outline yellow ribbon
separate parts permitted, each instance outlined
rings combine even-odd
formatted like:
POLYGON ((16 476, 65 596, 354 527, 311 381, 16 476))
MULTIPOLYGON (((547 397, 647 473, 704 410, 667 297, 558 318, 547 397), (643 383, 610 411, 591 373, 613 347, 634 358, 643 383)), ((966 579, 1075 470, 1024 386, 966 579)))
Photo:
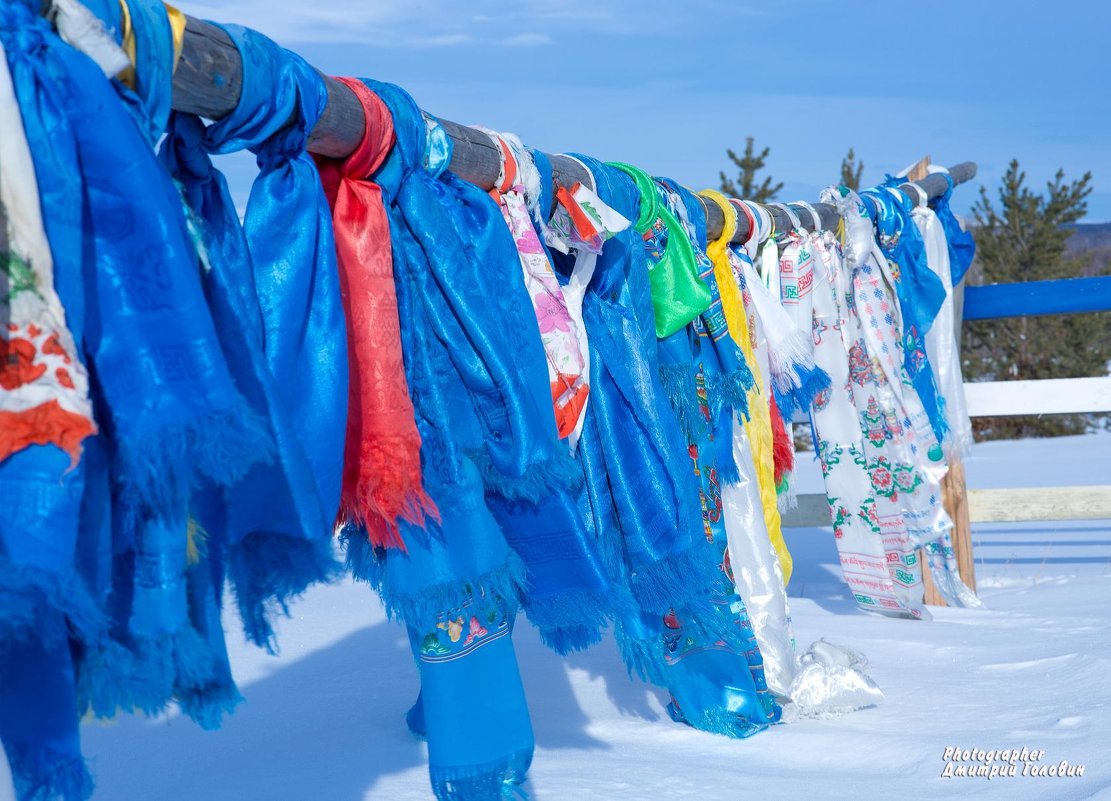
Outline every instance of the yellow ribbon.
MULTIPOLYGON (((121 46, 131 62, 131 66, 127 67, 116 76, 119 80, 134 91, 137 91, 137 78, 135 68, 137 61, 137 46, 129 8, 127 0, 119 0, 121 11, 121 46)), ((176 71, 182 53, 186 23, 186 16, 178 9, 168 4, 164 4, 172 35, 174 59, 172 71, 176 71)))
POLYGON ((119 80, 134 91, 137 87, 137 82, 135 68, 137 57, 136 43, 128 3, 124 0, 120 0, 121 16, 121 46, 132 65, 125 68, 116 76, 119 80))
POLYGON ((774 477, 773 438, 767 383, 761 373, 757 358, 739 283, 729 261, 728 246, 737 229, 737 211, 725 196, 714 190, 704 190, 700 195, 718 205, 725 219, 721 236, 715 241, 707 243, 707 254, 712 261, 728 329, 732 338, 740 348, 757 384, 749 393, 749 417, 744 424, 745 432, 752 447, 763 514, 769 537, 777 555, 785 584, 789 581, 793 567, 793 561, 783 537, 774 477))
POLYGON ((174 58, 172 71, 175 73, 182 54, 186 22, 186 18, 185 14, 175 7, 168 4, 164 4, 172 33, 174 58))

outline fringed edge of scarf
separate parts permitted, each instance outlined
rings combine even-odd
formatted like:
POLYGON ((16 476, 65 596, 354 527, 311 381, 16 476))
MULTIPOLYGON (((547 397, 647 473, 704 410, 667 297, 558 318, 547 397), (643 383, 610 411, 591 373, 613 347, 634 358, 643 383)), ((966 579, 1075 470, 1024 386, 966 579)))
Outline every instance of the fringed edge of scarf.
POLYGON ((741 479, 740 470, 736 462, 732 437, 724 435, 720 430, 713 440, 716 470, 719 484, 723 486, 732 486, 740 483, 741 479))
POLYGON ((92 643, 106 636, 107 620, 80 578, 72 571, 60 576, 31 566, 15 564, 8 558, 0 556, 0 656, 6 648, 30 640, 50 643, 63 638, 71 638, 83 643, 92 643))
POLYGON ((529 748, 481 765, 447 767, 430 765, 429 770, 432 789, 438 801, 527 801, 527 795, 522 786, 532 759, 533 748, 529 748))
POLYGON ((562 655, 585 650, 601 641, 603 630, 613 621, 632 611, 632 599, 626 597, 622 603, 622 595, 628 595, 615 588, 608 590, 573 590, 546 596, 525 595, 523 605, 527 618, 538 630, 543 643, 557 653, 562 655))
POLYGON ((712 419, 717 421, 713 432, 715 466, 719 483, 726 486, 738 484, 741 479, 740 470, 735 460, 733 445, 733 416, 739 414, 742 420, 750 419, 749 395, 756 389, 755 377, 746 365, 724 373, 711 373, 706 376, 706 387, 712 419), (728 418, 723 421, 722 416, 727 414, 728 418))
POLYGON ((641 610, 662 616, 673 609, 688 608, 700 609, 707 604, 713 587, 720 578, 719 558, 714 552, 714 545, 700 538, 693 546, 679 554, 666 556, 650 564, 631 569, 629 573, 629 584, 633 595, 641 610))
POLYGON ((707 426, 707 421, 700 407, 697 393, 696 372, 694 364, 661 364, 658 369, 660 384, 676 416, 681 430, 689 442, 700 439, 707 426))
POLYGON ((340 574, 341 568, 336 558, 331 537, 322 536, 311 540, 288 536, 275 536, 261 531, 248 535, 227 550, 227 573, 248 640, 272 654, 276 654, 276 644, 272 621, 277 616, 289 616, 288 604, 315 583, 329 583, 340 574))
POLYGON ((827 373, 815 364, 808 333, 796 330, 785 340, 768 349, 772 391, 776 401, 785 416, 791 416, 797 411, 805 412, 809 410, 816 395, 832 386, 827 373))
POLYGON ((477 576, 462 580, 431 585, 410 593, 397 592, 387 584, 385 565, 388 553, 381 549, 377 549, 356 529, 348 527, 339 535, 346 552, 346 567, 355 579, 369 584, 379 595, 389 619, 402 621, 418 629, 432 629, 446 612, 459 608, 476 596, 500 598, 506 611, 511 617, 518 605, 518 600, 527 582, 524 562, 512 551, 501 564, 477 576))
MULTIPOLYGON (((385 449, 363 443, 358 461, 358 476, 345 476, 339 524, 353 523, 362 527, 375 547, 405 549, 398 523, 398 519, 423 528, 428 518, 439 522, 439 511, 434 501, 427 493, 422 485, 419 465, 415 475, 398 476, 394 471, 382 468, 390 462, 393 448, 385 449), (369 465, 375 466, 370 471, 364 469, 369 465)), ((396 448, 404 448, 400 442, 396 448)))
POLYGON ((507 476, 495 467, 488 453, 483 448, 465 452, 480 471, 485 492, 510 500, 519 500, 535 504, 550 495, 553 487, 564 487, 571 490, 577 490, 582 486, 583 478, 581 468, 567 450, 561 450, 552 456, 531 465, 523 476, 507 476))
POLYGON ((261 418, 240 398, 235 410, 206 416, 187 424, 162 428, 138 437, 117 437, 119 464, 126 467, 119 473, 123 488, 122 496, 129 499, 129 506, 147 505, 157 514, 180 503, 199 477, 207 478, 222 486, 230 486, 243 478, 251 467, 272 457, 274 450, 273 440, 261 418))
POLYGON ((706 376, 706 388, 710 403, 711 413, 716 419, 723 408, 731 408, 746 420, 750 418, 749 395, 756 386, 755 378, 748 367, 736 369, 723 373, 711 373, 706 376))
POLYGON ((696 729, 736 739, 748 738, 768 728, 770 723, 752 721, 738 713, 715 707, 705 710, 693 719, 680 709, 673 700, 668 706, 669 716, 676 722, 690 726, 696 729))
POLYGON ((148 716, 161 714, 175 700, 184 713, 206 730, 214 730, 220 727, 224 715, 232 713, 242 698, 231 679, 221 667, 221 661, 208 642, 190 625, 177 631, 149 637, 137 637, 127 646, 114 641, 89 648, 78 660, 77 671, 78 709, 102 719, 115 717, 120 711, 129 712, 138 711, 148 716))
POLYGON ((34 749, 24 746, 7 746, 6 750, 11 769, 17 797, 21 801, 85 801, 91 797, 95 788, 94 781, 83 758, 64 754, 52 748, 34 749))
POLYGON ((648 683, 661 687, 666 685, 662 651, 662 635, 658 632, 647 640, 631 636, 625 626, 618 623, 615 627, 615 638, 617 646, 630 678, 635 676, 648 683))

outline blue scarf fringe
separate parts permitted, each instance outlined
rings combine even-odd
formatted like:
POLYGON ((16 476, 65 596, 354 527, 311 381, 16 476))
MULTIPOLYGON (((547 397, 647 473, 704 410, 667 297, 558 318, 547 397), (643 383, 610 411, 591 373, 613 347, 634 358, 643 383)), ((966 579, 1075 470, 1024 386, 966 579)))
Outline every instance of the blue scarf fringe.
POLYGON ((662 388, 678 420, 680 428, 689 441, 694 441, 700 438, 702 432, 706 429, 707 423, 698 402, 695 366, 689 362, 660 364, 658 372, 662 388))
POLYGON ((602 631, 606 626, 610 615, 627 613, 628 609, 614 610, 615 598, 622 594, 607 590, 577 590, 539 598, 527 594, 523 601, 523 605, 530 622, 538 628, 542 642, 557 653, 563 655, 584 650, 601 641, 602 631))
POLYGON ((332 582, 338 575, 341 567, 336 560, 331 540, 323 537, 311 541, 290 536, 275 537, 267 533, 254 533, 246 536, 228 551, 227 574, 231 582, 245 633, 249 641, 267 650, 271 654, 276 653, 276 640, 271 620, 276 615, 289 616, 288 603, 302 594, 311 584, 332 582))
POLYGON ((687 725, 699 730, 738 739, 750 737, 768 728, 768 724, 755 723, 741 715, 716 706, 703 709, 696 715, 688 717, 672 702, 667 705, 668 714, 673 721, 687 725))
POLYGON ((641 610, 663 616, 676 606, 677 599, 685 597, 691 599, 685 606, 701 607, 701 599, 708 597, 711 588, 719 581, 720 573, 718 565, 719 560, 711 543, 702 540, 680 553, 638 567, 630 572, 629 579, 630 589, 641 610))
POLYGON ((451 768, 432 766, 430 776, 433 791, 438 801, 527 801, 528 796, 522 787, 532 758, 532 748, 519 751, 507 757, 482 765, 451 768))
POLYGON ((749 416, 748 394, 755 386, 755 380, 750 370, 745 366, 744 369, 738 369, 727 372, 709 372, 706 376, 706 385, 712 416, 716 419, 722 409, 731 409, 741 414, 747 420, 749 416))
POLYGON ((663 661, 662 642, 658 632, 648 637, 636 636, 625 622, 615 625, 615 638, 617 646, 630 677, 636 676, 645 682, 660 686, 666 686, 663 661))
POLYGON ((734 456, 732 422, 732 411, 726 411, 719 419, 719 424, 716 428, 713 442, 715 466, 718 480, 721 485, 737 485, 741 480, 740 471, 734 456))
POLYGON ((827 373, 818 366, 810 367, 796 364, 791 367, 790 373, 792 379, 787 387, 781 386, 781 382, 773 380, 771 384, 774 398, 785 423, 789 423, 797 410, 807 414, 817 394, 830 388, 831 381, 827 373))
POLYGON ((546 459, 536 462, 524 476, 509 476, 496 467, 488 451, 484 449, 470 449, 465 453, 474 462, 481 475, 483 486, 487 492, 510 500, 520 500, 537 503, 551 495, 555 486, 573 490, 581 487, 583 480, 581 470, 568 452, 559 452, 546 459))
POLYGON ((150 717, 164 712, 172 700, 176 700, 184 713, 206 730, 219 729, 223 715, 232 712, 242 699, 209 642, 190 625, 175 632, 151 637, 131 637, 127 646, 116 642, 102 643, 82 653, 77 672, 78 710, 102 719, 113 718, 120 712, 138 711, 150 717))
MULTIPOLYGON (((401 591, 386 579, 385 560, 358 528, 346 527, 339 536, 346 552, 346 568, 356 580, 368 583, 379 595, 389 619, 403 621, 418 629, 434 627, 435 623, 446 611, 462 607, 474 597, 498 597, 509 614, 513 613, 525 582, 525 567, 515 553, 508 552, 503 563, 485 573, 468 578, 466 582, 450 581, 409 592, 401 591)), ((389 558, 405 558, 390 553, 389 558)))

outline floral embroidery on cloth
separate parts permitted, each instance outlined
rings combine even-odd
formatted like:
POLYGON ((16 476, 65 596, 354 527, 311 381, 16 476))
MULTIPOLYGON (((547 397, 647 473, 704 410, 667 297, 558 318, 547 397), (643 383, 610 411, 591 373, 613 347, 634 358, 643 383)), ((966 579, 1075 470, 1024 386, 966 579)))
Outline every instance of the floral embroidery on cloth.
POLYGON ((6 224, 0 228, 0 318, 5 322, 0 332, 0 461, 28 446, 52 444, 68 453, 74 464, 80 459, 82 440, 96 432, 88 390, 87 372, 76 356, 75 342, 67 327, 64 309, 54 289, 52 257, 43 227, 37 183, 19 108, 5 64, 0 80, 0 209, 6 224))
POLYGON ((826 488, 843 575, 859 606, 891 615, 930 618, 930 612, 922 605, 923 587, 917 553, 909 539, 902 515, 895 503, 896 474, 915 476, 909 482, 917 487, 918 475, 900 463, 893 472, 889 442, 902 433, 898 420, 883 413, 876 396, 876 384, 885 380, 882 370, 874 372, 856 313, 851 281, 839 243, 829 232, 813 239, 823 275, 814 294, 812 331, 816 363, 828 372, 833 382, 828 394, 812 410, 815 443, 826 488), (877 498, 884 504, 882 520, 877 498))

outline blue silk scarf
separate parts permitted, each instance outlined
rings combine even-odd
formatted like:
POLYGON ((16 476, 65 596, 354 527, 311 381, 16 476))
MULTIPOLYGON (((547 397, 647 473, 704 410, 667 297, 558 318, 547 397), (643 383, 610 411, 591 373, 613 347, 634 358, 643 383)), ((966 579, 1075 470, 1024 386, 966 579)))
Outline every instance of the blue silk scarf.
POLYGON ((943 173, 948 183, 948 188, 942 195, 931 201, 930 205, 937 215, 946 236, 950 261, 952 284, 955 288, 964 277, 975 256, 975 240, 971 233, 963 228, 950 206, 951 197, 954 185, 952 178, 947 173, 943 173))
MULTIPOLYGON (((241 544, 229 553, 229 570, 242 608, 252 611, 270 605, 284 610, 285 599, 327 574, 328 539, 339 509, 346 428, 348 385, 346 334, 330 212, 314 162, 306 150, 307 138, 327 103, 327 88, 321 76, 304 60, 250 29, 229 25, 224 28, 241 53, 245 68, 240 102, 235 111, 210 127, 204 136, 209 152, 228 153, 246 148, 256 154, 260 171, 249 193, 244 226, 261 317, 265 359, 279 396, 272 407, 280 428, 292 429, 292 437, 279 438, 279 459, 274 468, 249 475, 241 488, 242 510, 233 505, 230 536, 241 544), (273 494, 269 481, 284 472, 295 493, 287 503, 265 503, 273 494)), ((252 614, 247 621, 248 634, 257 642, 268 641, 272 633, 264 615, 252 614)))
MULTIPOLYGON (((604 550, 607 544, 581 514, 586 489, 580 479, 582 466, 572 462, 574 481, 556 481, 537 497, 521 498, 505 494, 501 481, 487 484, 487 503, 505 536, 524 566, 527 589, 520 601, 529 621, 537 627, 543 642, 560 654, 584 649, 600 641, 602 629, 628 610, 628 594, 615 586, 604 550)), ((553 196, 551 163, 545 155, 536 151, 517 157, 521 167, 531 155, 539 179, 536 207, 546 212, 551 206, 553 196)), ((558 431, 546 379, 540 383, 539 360, 528 387, 535 396, 535 404, 550 435, 558 431)), ((517 302, 530 310, 533 305, 522 282, 520 266, 515 254, 514 266, 507 273, 502 291, 515 293, 517 302)), ((541 244, 545 236, 535 215, 531 220, 541 244)), ((566 453, 565 442, 556 446, 566 453)), ((553 254, 543 245, 550 260, 553 254)))
MULTIPOLYGON (((898 198, 885 187, 863 192, 861 196, 871 199, 874 203, 877 234, 881 249, 889 265, 893 265, 892 280, 900 309, 904 365, 924 406, 938 443, 943 442, 948 431, 943 398, 938 390, 925 346, 925 337, 944 301, 946 293, 941 281, 930 269, 926 261, 925 246, 920 231, 913 219, 910 199, 900 193, 898 198)), ((892 178, 887 185, 894 186, 897 182, 892 178)))
MULTIPOLYGON (((102 436, 85 439, 85 458, 74 467, 64 452, 51 445, 32 445, 0 463, 0 573, 0 738, 7 753, 18 798, 80 801, 92 794, 93 784, 80 753, 75 676, 71 647, 79 651, 107 640, 107 619, 77 567, 82 496, 86 479, 86 459, 102 436)), ((42 208, 55 210, 55 215, 44 214, 44 224, 53 248, 55 288, 66 310, 68 325, 78 341, 85 322, 80 256, 82 215, 82 195, 76 149, 65 114, 66 100, 57 75, 68 68, 67 50, 28 2, 13 2, 0 6, 0 34, 34 163, 42 208)))
MULTIPOLYGON (((617 630, 618 643, 629 670, 660 684, 663 671, 661 620, 671 609, 703 608, 717 579, 712 550, 703 533, 697 480, 689 466, 686 440, 660 381, 660 366, 644 241, 631 228, 607 240, 582 306, 591 350, 591 399, 579 454, 587 481, 581 509, 601 544, 600 550, 615 584, 628 588, 636 610, 623 615, 617 630)), ((576 154, 594 175, 600 198, 628 219, 638 218, 640 199, 635 184, 621 171, 576 154)))
MULTIPOLYGON (((171 88, 174 65, 172 31, 164 4, 158 0, 126 0, 135 54, 134 75, 134 88, 129 87, 118 78, 112 78, 111 82, 152 148, 162 135, 171 109, 171 88)), ((120 45, 123 30, 121 0, 83 0, 83 5, 95 14, 120 45)))
POLYGON ((475 271, 460 261, 470 257, 480 269, 487 265, 486 246, 494 259, 514 244, 499 240, 488 225, 499 213, 488 197, 484 203, 456 178, 441 174, 451 156, 440 135, 429 134, 424 117, 410 96, 395 85, 364 81, 390 108, 397 140, 393 151, 374 179, 381 188, 389 222, 406 376, 412 395, 421 442, 422 473, 426 490, 440 511, 440 521, 429 521, 424 529, 399 521, 407 550, 372 550, 363 531, 345 531, 348 563, 356 577, 372 583, 390 614, 405 621, 421 677, 422 695, 408 717, 411 729, 428 740, 431 784, 437 798, 467 801, 498 798, 523 782, 535 745, 510 634, 524 571, 486 505, 486 489, 477 462, 508 469, 512 485, 519 486, 528 465, 540 466, 551 461, 539 458, 546 451, 529 445, 527 421, 510 420, 509 393, 495 381, 474 343, 489 323, 489 312, 472 307, 479 299, 468 297, 467 314, 481 315, 467 338, 460 333, 462 310, 447 289, 454 287, 475 271), (483 452, 484 437, 498 435, 488 456, 483 452), (450 268, 460 271, 446 286, 441 280, 450 268), (486 243, 473 241, 484 232, 486 243))
MULTIPOLYGON (((23 480, 54 475, 38 495, 36 525, 22 525, 17 561, 33 564, 47 556, 54 573, 64 576, 77 567, 105 606, 99 621, 75 590, 66 604, 71 649, 44 634, 42 646, 5 665, 13 671, 13 686, 37 670, 48 679, 40 686, 60 702, 42 705, 42 715, 32 724, 22 720, 11 740, 23 794, 59 792, 69 799, 88 790, 76 750, 76 711, 91 704, 98 712, 121 705, 158 710, 174 695, 197 717, 222 708, 237 697, 212 650, 191 622, 185 553, 190 488, 200 481, 226 483, 242 473, 265 444, 243 410, 223 362, 211 357, 215 339, 197 278, 197 265, 174 189, 155 161, 145 137, 93 62, 57 39, 25 3, 5 4, 2 28, 40 186, 44 221, 56 267, 56 285, 87 366, 101 435, 87 443, 85 461, 104 455, 98 471, 86 472, 83 464, 59 482, 64 465, 44 448, 28 452, 28 459, 47 458, 38 465, 9 461, 4 468, 20 471, 23 480), (135 596, 155 587, 165 590, 140 610, 130 604, 135 596), (28 534, 48 519, 52 525, 37 538, 28 534), (112 639, 108 639, 104 617, 111 617, 112 639), (72 648, 79 673, 68 666, 72 648), (84 692, 75 700, 74 679, 84 692)), ((9 722, 20 707, 5 704, 0 717, 9 722)), ((57 620, 43 622, 43 631, 59 630, 57 620)))
MULTIPOLYGON (((227 477, 199 476, 191 480, 190 497, 173 520, 143 520, 139 537, 132 533, 127 510, 113 522, 117 554, 108 588, 101 580, 101 593, 111 599, 115 640, 83 654, 79 675, 79 702, 100 715, 113 715, 118 707, 158 711, 172 694, 184 711, 208 729, 218 726, 223 713, 233 708, 240 698, 231 677, 220 619, 226 547, 218 527, 206 528, 213 518, 203 510, 212 505, 219 509, 227 484, 237 481, 230 473, 227 477)), ((163 132, 169 114, 174 54, 166 8, 153 0, 132 0, 128 5, 131 32, 135 44, 134 89, 115 79, 111 83, 151 149, 163 132)), ((235 395, 245 446, 237 476, 270 453, 272 439, 260 416, 242 405, 243 398, 235 395)), ((120 36, 120 4, 98 0, 91 6, 115 35, 120 36)), ((103 571, 85 564, 86 571, 101 576, 103 571)), ((233 393, 241 389, 242 382, 235 379, 233 393)), ((199 298, 200 284, 189 288, 199 298)), ((89 492, 100 499, 102 491, 89 492)), ((178 198, 177 215, 182 211, 178 198)))
MULTIPOLYGON (((257 266, 223 176, 214 168, 209 155, 247 147, 262 151, 289 119, 301 97, 315 98, 312 78, 294 57, 259 35, 244 29, 228 28, 232 39, 266 60, 253 62, 246 74, 237 109, 207 130, 196 116, 173 113, 160 156, 178 184, 200 232, 208 263, 202 277, 217 332, 236 385, 275 443, 275 458, 250 470, 241 481, 219 494, 207 489, 198 500, 198 515, 207 534, 225 544, 229 574, 248 639, 273 651, 272 610, 285 611, 287 601, 314 582, 327 579, 332 573, 331 531, 335 499, 322 491, 334 483, 334 476, 313 472, 333 463, 335 442, 313 440, 297 415, 307 401, 297 385, 278 381, 271 362, 309 361, 307 349, 326 336, 325 359, 336 353, 336 341, 345 341, 345 331, 328 329, 336 323, 332 280, 328 273, 330 228, 317 230, 321 255, 310 251, 305 240, 295 237, 280 269, 293 270, 295 261, 319 277, 314 288, 326 311, 298 308, 293 312, 308 320, 301 343, 276 343, 267 356, 265 324, 255 277, 257 266), (284 90, 273 94, 272 80, 283 81, 284 90)), ((295 213, 321 226, 314 177, 299 156, 297 169, 290 168, 284 182, 271 175, 253 196, 256 209, 270 207, 265 192, 276 192, 285 206, 299 196, 304 205, 295 213)), ((329 432, 347 403, 337 395, 339 383, 322 375, 313 379, 321 389, 315 429, 329 432)), ((288 302, 284 289, 269 296, 273 316, 288 302)), ((303 364, 289 369, 324 373, 324 365, 303 364)), ((283 237, 276 234, 271 230, 269 257, 283 237)), ((347 374, 341 366, 332 364, 332 371, 347 374)), ((297 110, 300 119, 313 112, 297 110)))

